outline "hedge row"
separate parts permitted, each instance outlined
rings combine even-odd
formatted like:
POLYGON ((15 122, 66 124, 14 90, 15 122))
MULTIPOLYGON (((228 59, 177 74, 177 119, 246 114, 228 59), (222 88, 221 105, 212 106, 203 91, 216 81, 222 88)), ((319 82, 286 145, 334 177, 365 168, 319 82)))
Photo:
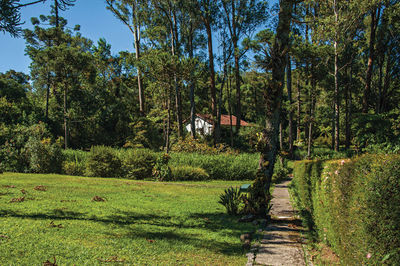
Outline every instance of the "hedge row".
POLYGON ((343 265, 379 265, 383 264, 394 265, 400 265, 400 155, 365 155, 352 160, 318 161, 305 161, 297 162, 294 167, 294 193, 297 204, 309 229, 313 231, 320 241, 328 243, 340 258, 343 265))
MULTIPOLYGON (((95 146, 88 152, 69 150, 64 152, 65 158, 63 165, 63 173, 71 175, 80 175, 104 177, 120 177, 134 179, 138 179, 151 178, 153 169, 157 158, 163 153, 158 153, 145 149, 114 149, 110 147, 100 146, 95 146)), ((172 180, 195 180, 199 181, 212 179, 217 180, 245 180, 254 179, 258 164, 258 154, 242 154, 238 155, 226 154, 211 155, 190 153, 179 153, 175 152, 170 154, 171 158, 169 162, 172 173, 172 180)))

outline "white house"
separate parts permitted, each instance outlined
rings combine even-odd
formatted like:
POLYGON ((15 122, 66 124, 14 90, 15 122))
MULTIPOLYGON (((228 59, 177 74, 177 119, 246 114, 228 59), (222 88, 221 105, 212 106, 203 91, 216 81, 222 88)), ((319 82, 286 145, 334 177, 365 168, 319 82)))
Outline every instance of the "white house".
MULTIPOLYGON (((196 114, 195 121, 195 125, 196 133, 203 135, 211 135, 212 133, 212 116, 208 114, 196 114)), ((221 126, 230 126, 230 116, 228 115, 221 115, 221 126)), ((188 132, 192 132, 191 131, 190 119, 185 121, 186 123, 186 129, 188 132)), ((236 128, 236 120, 237 122, 236 116, 232 115, 232 126, 236 128)), ((250 124, 243 120, 241 120, 241 126, 250 126, 250 124)))

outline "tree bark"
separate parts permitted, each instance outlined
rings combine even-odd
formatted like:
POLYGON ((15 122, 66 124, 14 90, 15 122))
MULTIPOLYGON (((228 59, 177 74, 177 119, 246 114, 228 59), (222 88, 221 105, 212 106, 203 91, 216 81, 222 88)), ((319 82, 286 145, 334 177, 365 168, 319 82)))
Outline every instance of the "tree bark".
MULTIPOLYGON (((135 3, 132 3, 132 15, 134 39, 135 53, 135 57, 138 62, 140 59, 140 34, 139 21, 137 11, 136 1, 135 3)), ((139 110, 141 115, 144 116, 145 114, 145 104, 144 91, 142 79, 140 66, 136 65, 137 72, 138 90, 139 106, 139 110)))
POLYGON ((46 99, 45 114, 45 118, 47 124, 48 121, 48 113, 49 105, 50 89, 50 74, 48 71, 47 75, 46 86, 46 99))
POLYGON ((294 2, 289 0, 287 1, 281 1, 280 4, 279 18, 275 41, 273 45, 272 58, 273 65, 272 66, 272 79, 267 86, 265 95, 266 105, 266 126, 263 132, 263 147, 260 158, 259 166, 265 178, 261 184, 264 188, 268 196, 271 183, 275 162, 279 147, 278 144, 279 128, 281 112, 281 104, 283 92, 283 86, 282 81, 284 80, 286 63, 286 53, 288 52, 289 38, 292 10, 294 2))
POLYGON ((338 45, 338 31, 337 27, 338 27, 339 16, 336 4, 336 0, 334 1, 335 23, 336 24, 335 29, 334 52, 334 80, 335 85, 334 92, 334 100, 335 104, 334 107, 334 125, 335 123, 334 130, 334 150, 337 151, 339 150, 339 146, 340 142, 339 137, 339 120, 340 112, 339 114, 340 109, 339 92, 339 71, 338 66, 339 62, 338 45))
POLYGON ((382 95, 381 104, 381 108, 382 112, 388 111, 387 110, 387 95, 389 88, 391 80, 391 67, 392 69, 391 60, 391 52, 389 48, 386 64, 386 71, 385 75, 383 88, 382 95))
MULTIPOLYGON (((194 92, 195 86, 193 74, 192 72, 190 75, 190 91, 189 95, 190 101, 190 119, 191 133, 191 137, 196 140, 195 117, 196 119, 195 108, 194 92)), ((190 32, 188 38, 189 54, 189 58, 192 59, 193 57, 193 36, 192 23, 190 20, 190 32)))
POLYGON ((310 100, 310 115, 308 133, 307 158, 311 158, 311 154, 313 143, 313 128, 314 116, 316 101, 316 88, 317 82, 316 84, 315 70, 314 68, 315 64, 313 61, 311 64, 311 79, 310 100))
POLYGON ((345 148, 348 149, 350 148, 351 140, 351 127, 352 107, 352 95, 351 91, 352 81, 352 68, 351 65, 348 71, 348 75, 349 79, 347 84, 346 85, 346 99, 345 104, 346 102, 345 110, 346 108, 345 123, 345 148))
POLYGON ((68 142, 69 137, 68 130, 68 112, 67 99, 68 87, 69 86, 65 85, 64 94, 64 111, 63 109, 64 117, 64 148, 65 150, 68 149, 69 141, 68 142))
POLYGON ((301 103, 301 92, 300 81, 298 77, 297 82, 297 126, 296 124, 297 128, 296 140, 299 142, 301 139, 301 103))
POLYGON ((293 102, 292 97, 292 85, 291 64, 291 59, 289 53, 287 55, 286 80, 289 105, 288 116, 288 127, 289 133, 288 131, 289 145, 289 158, 292 158, 293 154, 293 115, 292 106, 293 102))
POLYGON ((211 100, 212 120, 213 136, 214 140, 214 144, 217 144, 217 135, 220 134, 215 132, 220 130, 216 123, 217 117, 217 112, 216 93, 215 78, 214 59, 213 50, 212 43, 213 45, 212 37, 212 33, 210 21, 210 18, 203 18, 204 24, 206 28, 208 44, 209 63, 210 75, 210 92, 211 100))
POLYGON ((366 82, 363 96, 362 107, 362 112, 364 113, 368 113, 369 105, 369 99, 371 92, 371 86, 373 66, 375 57, 375 47, 376 31, 378 24, 380 15, 381 5, 380 3, 378 6, 374 7, 374 8, 371 13, 370 37, 369 44, 369 54, 366 72, 366 79, 365 77, 366 82))
MULTIPOLYGON (((183 137, 182 113, 181 108, 181 94, 177 77, 177 70, 175 67, 174 73, 175 95, 175 102, 176 116, 178 128, 178 136, 179 138, 183 137)), ((174 57, 176 54, 176 48, 178 41, 177 31, 175 28, 177 27, 175 14, 172 10, 171 29, 171 52, 174 57)))

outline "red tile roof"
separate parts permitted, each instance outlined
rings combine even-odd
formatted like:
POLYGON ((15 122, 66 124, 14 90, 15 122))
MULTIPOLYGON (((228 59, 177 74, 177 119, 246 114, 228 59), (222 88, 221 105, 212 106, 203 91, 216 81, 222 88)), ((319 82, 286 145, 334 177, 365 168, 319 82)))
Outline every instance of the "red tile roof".
MULTIPOLYGON (((221 115, 221 125, 230 125, 230 116, 228 115, 221 115)), ((209 114, 197 114, 195 115, 203 119, 211 123, 212 121, 212 116, 209 114)), ((232 125, 235 126, 236 126, 237 119, 236 116, 232 115, 232 125)), ((251 126, 250 124, 243 120, 240 120, 240 125, 243 126, 251 126)))

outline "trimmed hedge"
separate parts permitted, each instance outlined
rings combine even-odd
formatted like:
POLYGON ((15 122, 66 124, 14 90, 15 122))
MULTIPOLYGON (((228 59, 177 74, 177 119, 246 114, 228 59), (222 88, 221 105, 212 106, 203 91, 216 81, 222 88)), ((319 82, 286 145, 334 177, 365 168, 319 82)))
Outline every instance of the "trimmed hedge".
POLYGON ((330 245, 340 258, 343 264, 348 265, 358 264, 363 265, 379 265, 383 264, 400 265, 400 155, 366 155, 352 160, 318 161, 305 161, 297 162, 294 167, 294 195, 302 215, 309 229, 313 231, 320 240, 330 245))

